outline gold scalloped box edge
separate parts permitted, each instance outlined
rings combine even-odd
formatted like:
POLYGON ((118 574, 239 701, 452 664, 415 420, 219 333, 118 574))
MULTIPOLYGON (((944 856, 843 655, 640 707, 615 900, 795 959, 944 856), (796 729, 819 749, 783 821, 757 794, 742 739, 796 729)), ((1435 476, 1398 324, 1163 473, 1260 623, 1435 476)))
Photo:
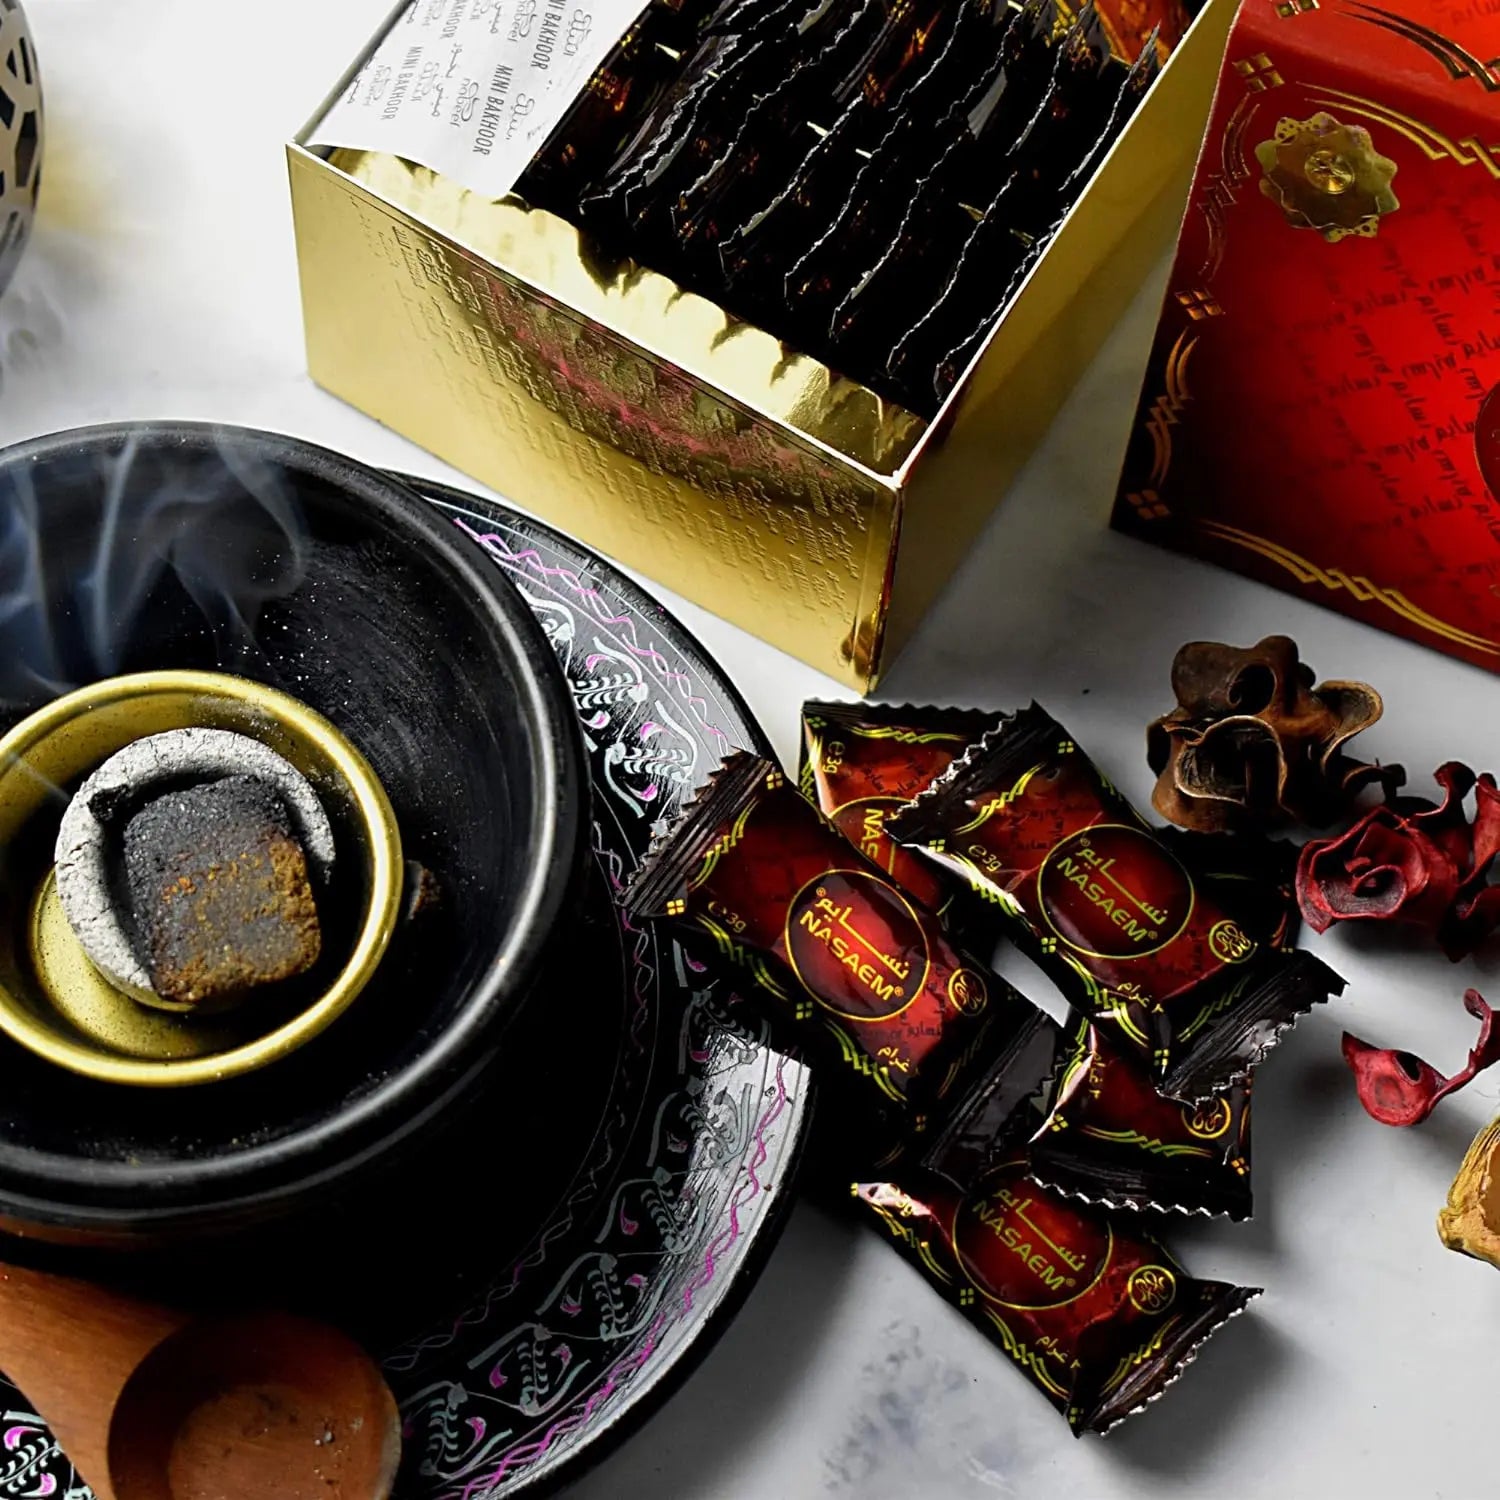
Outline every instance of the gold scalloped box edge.
POLYGON ((381 153, 336 149, 327 157, 331 165, 385 201, 534 288, 545 297, 676 366, 755 415, 775 422, 885 479, 897 474, 925 433, 928 422, 812 358, 789 350, 778 340, 662 274, 630 260, 605 262, 594 252, 589 237, 568 222, 512 196, 496 200, 472 192, 430 169, 381 153))

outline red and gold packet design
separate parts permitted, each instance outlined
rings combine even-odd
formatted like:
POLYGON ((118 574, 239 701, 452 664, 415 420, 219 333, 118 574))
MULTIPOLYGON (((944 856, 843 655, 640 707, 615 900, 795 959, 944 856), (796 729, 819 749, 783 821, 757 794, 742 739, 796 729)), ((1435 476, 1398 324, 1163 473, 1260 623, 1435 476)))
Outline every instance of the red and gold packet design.
POLYGON ((1263 948, 1198 884, 1055 720, 1034 705, 1001 721, 937 782, 888 822, 889 831, 958 872, 1002 912, 1012 933, 1050 970, 1074 1003, 1147 1061, 1154 1082, 1167 1093, 1197 1101, 1241 1078, 1298 1014, 1343 985, 1336 975, 1308 955, 1263 948))
POLYGON ((1250 1182, 1250 1084, 1248 1079, 1200 1103, 1186 1104, 1162 1096, 1137 1064, 1110 1045, 1097 1026, 1080 1018, 1072 1040, 1072 1053, 1059 1081, 1046 1120, 1027 1149, 1031 1170, 1039 1180, 1060 1191, 1112 1207, 1249 1217, 1252 1205, 1250 1182))
POLYGON ((1281 949, 1294 949, 1301 924, 1301 915, 1295 892, 1295 873, 1300 846, 1288 840, 1243 833, 1200 833, 1170 826, 1154 830, 1156 839, 1191 871, 1194 878, 1260 945, 1281 949))
POLYGON ((1259 1290, 1193 1279, 1165 1250, 1133 1225, 1064 1198, 1028 1177, 1024 1160, 1012 1157, 990 1168, 969 1187, 931 1167, 896 1172, 894 1180, 857 1184, 854 1193, 934 1286, 1007 1353, 1068 1421, 1074 1433, 1103 1432, 1160 1393, 1176 1376, 1203 1339, 1257 1295, 1259 1290))
MULTIPOLYGON (((1027 1148, 1031 1170, 1045 1185, 1108 1207, 1249 1217, 1253 1204, 1251 1186, 1251 1077, 1195 1104, 1181 1104, 1158 1093, 1135 1057, 1112 1046, 1099 1027, 1080 1017, 1071 1031, 1045 1123, 1027 1148)), ((1298 847, 1290 843, 1238 834, 1212 835, 1165 828, 1156 836, 1189 867, 1194 877, 1260 943, 1277 948, 1291 947, 1295 939, 1299 914, 1292 885, 1298 847)))
POLYGON ((803 792, 865 856, 889 874, 913 899, 949 920, 953 897, 967 888, 919 853, 903 848, 885 832, 885 819, 939 776, 992 724, 994 715, 972 709, 909 707, 813 701, 803 704, 801 782, 803 792))
POLYGON ((788 1034, 830 1050, 885 1098, 904 1105, 914 1128, 921 1129, 920 1111, 960 1095, 964 1085, 1051 1021, 1009 985, 952 948, 934 915, 912 901, 878 866, 861 856, 772 763, 742 752, 729 758, 678 821, 658 840, 623 898, 630 917, 672 918, 704 933, 726 957, 754 976, 788 1034))

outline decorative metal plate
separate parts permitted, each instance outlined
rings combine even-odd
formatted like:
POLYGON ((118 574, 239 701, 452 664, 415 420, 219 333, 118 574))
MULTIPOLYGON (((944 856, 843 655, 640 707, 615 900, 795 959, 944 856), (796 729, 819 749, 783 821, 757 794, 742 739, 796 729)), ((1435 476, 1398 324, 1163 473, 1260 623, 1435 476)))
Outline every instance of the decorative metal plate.
POLYGON ((40 178, 43 115, 40 80, 34 47, 19 0, 0 0, 0 290, 9 282, 31 230, 40 178))
MULTIPOLYGON (((616 1024, 593 1062, 592 1096, 599 1122, 520 1235, 521 1249, 466 1297, 424 1321, 425 1332, 381 1348, 386 1373, 403 1411, 405 1443, 399 1500, 494 1500, 551 1487, 597 1459, 653 1410, 737 1307, 779 1230, 809 1118, 810 1091, 803 1067, 770 1048, 755 1015, 657 931, 629 928, 605 895, 628 879, 659 820, 670 817, 729 749, 747 746, 771 753, 744 704, 698 644, 659 604, 587 549, 491 501, 409 479, 504 570, 541 619, 569 678, 588 743, 594 788, 593 843, 599 890, 591 907, 593 969, 617 977, 616 1024)), ((0 1380, 0 1500, 90 1500, 90 1493, 21 1395, 0 1380)), ((517 1206, 486 1201, 480 1177, 471 1203, 441 1209, 485 1234, 488 1215, 517 1206)))

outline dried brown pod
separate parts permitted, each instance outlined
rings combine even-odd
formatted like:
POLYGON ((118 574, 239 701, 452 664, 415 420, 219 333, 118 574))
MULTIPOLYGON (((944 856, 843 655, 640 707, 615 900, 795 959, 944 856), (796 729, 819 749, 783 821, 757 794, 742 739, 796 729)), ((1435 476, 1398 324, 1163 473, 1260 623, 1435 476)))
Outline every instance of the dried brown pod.
POLYGON ((1363 763, 1344 753, 1349 739, 1381 718, 1383 703, 1376 689, 1355 681, 1329 681, 1318 685, 1290 637, 1271 636, 1246 649, 1215 642, 1190 642, 1179 649, 1172 667, 1172 685, 1179 706, 1148 726, 1148 761, 1158 777, 1152 804, 1169 821, 1200 832, 1251 831, 1286 822, 1324 826, 1344 813, 1360 788, 1376 781, 1393 790, 1404 778, 1399 767, 1363 763))
POLYGON ((1446 1205, 1438 1214, 1437 1225, 1439 1236, 1445 1247, 1500 1267, 1500 1118, 1480 1131, 1469 1148, 1449 1191, 1446 1205))

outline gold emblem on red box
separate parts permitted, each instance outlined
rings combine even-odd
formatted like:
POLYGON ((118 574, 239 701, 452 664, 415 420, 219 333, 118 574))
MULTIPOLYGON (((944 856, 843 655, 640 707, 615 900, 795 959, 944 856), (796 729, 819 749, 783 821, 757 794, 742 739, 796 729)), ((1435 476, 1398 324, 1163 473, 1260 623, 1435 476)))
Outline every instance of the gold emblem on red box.
POLYGON ((1284 116, 1277 125, 1274 137, 1258 145, 1255 153, 1264 174, 1260 184, 1261 192, 1279 206, 1292 227, 1316 229, 1329 243, 1351 236, 1374 237, 1382 217, 1400 207, 1391 186, 1397 163, 1377 153, 1370 133, 1361 126, 1346 125, 1323 111, 1304 121, 1284 116))
POLYGON ((1260 92, 1283 86, 1284 80, 1267 53, 1262 52, 1248 58, 1237 60, 1234 64, 1235 69, 1244 80, 1247 88, 1253 92, 1260 92))

